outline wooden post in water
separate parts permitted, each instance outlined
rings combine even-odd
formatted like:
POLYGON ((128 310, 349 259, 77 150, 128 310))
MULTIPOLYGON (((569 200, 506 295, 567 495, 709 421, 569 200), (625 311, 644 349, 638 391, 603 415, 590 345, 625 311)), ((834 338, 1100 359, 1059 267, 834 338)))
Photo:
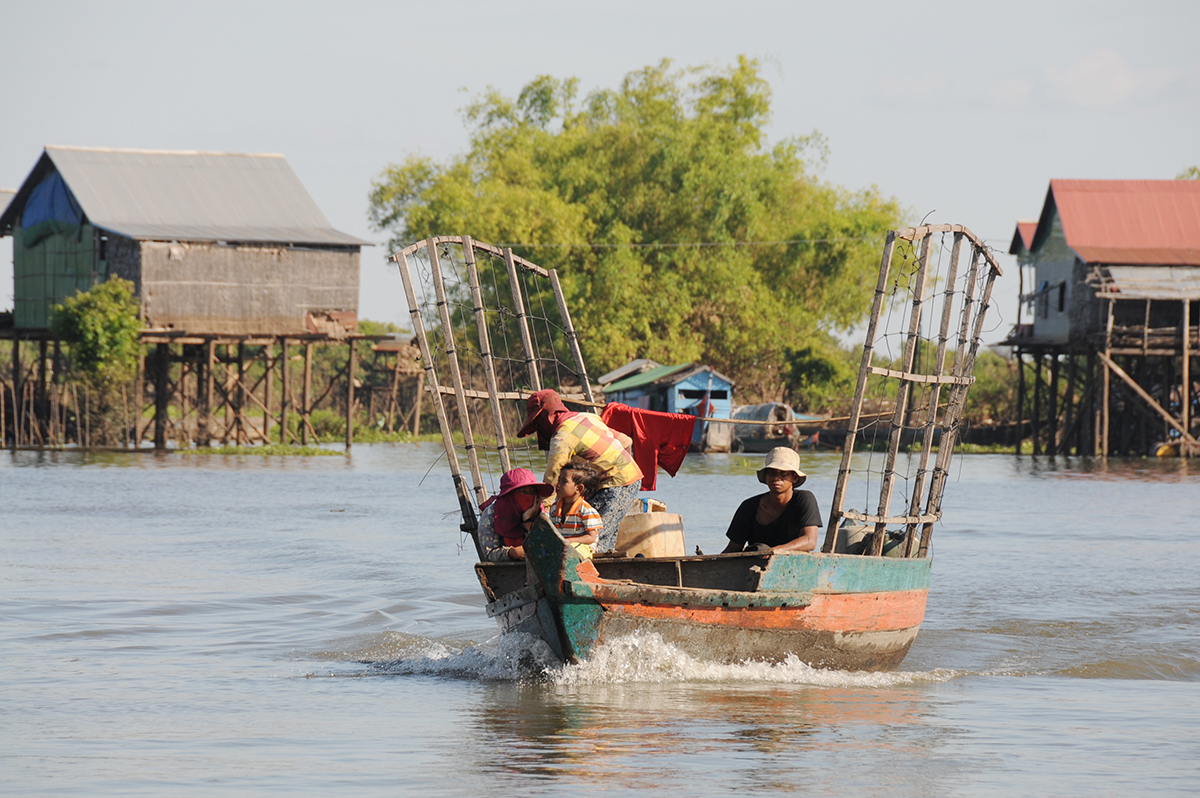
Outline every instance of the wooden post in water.
POLYGON ((1181 418, 1183 429, 1190 431, 1190 405, 1191 383, 1189 358, 1190 320, 1190 299, 1184 299, 1182 311, 1183 329, 1181 351, 1182 356, 1181 365, 1181 418))
POLYGON ((353 443, 354 407, 355 401, 356 347, 355 339, 351 337, 348 341, 347 391, 346 404, 346 429, 345 442, 346 450, 349 451, 353 443))
POLYGON ((290 369, 290 362, 289 343, 287 337, 281 337, 280 342, 281 356, 281 382, 280 405, 280 445, 287 445, 289 433, 289 412, 292 396, 290 369))
POLYGON ((44 337, 38 340, 38 358, 36 392, 34 403, 36 422, 40 437, 45 439, 49 431, 49 407, 47 385, 47 370, 46 366, 48 354, 48 342, 44 337))
POLYGON ((313 351, 314 344, 310 341, 305 343, 305 352, 302 391, 301 428, 301 444, 305 446, 310 445, 312 377, 313 351))
POLYGON ((21 445, 21 430, 23 386, 23 370, 21 361, 20 336, 15 331, 12 341, 12 355, 11 359, 12 375, 13 415, 13 442, 12 447, 14 451, 21 445))
POLYGON ((1052 457, 1056 454, 1058 443, 1058 401, 1060 366, 1060 354, 1058 349, 1053 349, 1051 354, 1049 396, 1049 419, 1050 425, 1048 433, 1049 439, 1047 449, 1048 454, 1052 457))
POLYGON ((263 437, 264 443, 270 443, 270 429, 272 422, 272 399, 274 378, 277 359, 274 352, 274 343, 266 343, 264 347, 265 373, 264 378, 263 421, 263 437))
POLYGON ((1014 449, 1014 454, 1020 455, 1024 434, 1024 413, 1026 393, 1024 367, 1024 351, 1018 346, 1015 350, 1017 365, 1017 376, 1018 380, 1017 395, 1016 443, 1014 449))
POLYGON ((154 447, 159 450, 166 449, 166 436, 169 412, 169 395, 168 386, 170 354, 169 349, 169 344, 159 343, 155 345, 154 362, 155 395, 154 438, 154 447))
POLYGON ((1033 393, 1033 408, 1031 416, 1032 426, 1031 430, 1032 442, 1032 453, 1034 457, 1041 455, 1041 386, 1041 373, 1044 354, 1042 349, 1038 348, 1034 352, 1033 393))

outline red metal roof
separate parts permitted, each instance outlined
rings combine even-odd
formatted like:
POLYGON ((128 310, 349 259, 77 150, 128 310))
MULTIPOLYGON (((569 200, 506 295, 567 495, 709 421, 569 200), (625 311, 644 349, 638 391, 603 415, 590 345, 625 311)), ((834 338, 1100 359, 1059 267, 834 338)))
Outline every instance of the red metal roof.
POLYGON ((1200 265, 1200 180, 1052 180, 1035 239, 1039 247, 1048 234, 1054 211, 1057 207, 1068 246, 1083 260, 1090 263, 1115 264, 1200 265))
POLYGON ((1022 247, 1027 251, 1032 249, 1034 237, 1037 229, 1038 224, 1037 220, 1018 221, 1013 239, 1010 245, 1009 254, 1018 254, 1018 248, 1022 247))

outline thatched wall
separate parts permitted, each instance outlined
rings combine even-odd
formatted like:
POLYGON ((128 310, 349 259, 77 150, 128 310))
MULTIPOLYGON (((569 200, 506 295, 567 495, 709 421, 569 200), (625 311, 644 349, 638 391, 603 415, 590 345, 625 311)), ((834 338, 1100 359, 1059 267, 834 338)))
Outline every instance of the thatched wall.
POLYGON ((141 293, 147 326, 172 328, 199 334, 264 334, 305 333, 305 315, 311 311, 357 312, 359 288, 359 247, 325 248, 302 248, 194 243, 190 244, 143 242, 141 246, 141 293))

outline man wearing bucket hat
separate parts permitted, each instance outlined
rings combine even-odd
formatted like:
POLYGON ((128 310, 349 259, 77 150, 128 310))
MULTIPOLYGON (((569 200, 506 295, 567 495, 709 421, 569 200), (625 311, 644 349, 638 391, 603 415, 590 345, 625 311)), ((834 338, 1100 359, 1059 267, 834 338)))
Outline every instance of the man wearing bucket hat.
POLYGON ((555 391, 547 389, 533 393, 527 400, 527 416, 524 424, 518 432, 518 437, 525 437, 536 432, 540 449, 548 451, 548 461, 544 479, 547 484, 556 485, 560 469, 575 456, 592 462, 603 474, 598 488, 588 500, 600 515, 604 525, 595 548, 597 552, 610 551, 615 547, 619 524, 636 497, 643 475, 629 451, 629 438, 608 428, 597 414, 570 412, 555 391))
POLYGON ((768 549, 772 553, 813 551, 816 547, 819 531, 822 524, 819 510, 815 497, 811 492, 797 489, 807 478, 805 473, 799 469, 799 454, 787 447, 776 447, 769 452, 763 468, 757 472, 759 481, 768 486, 768 492, 747 499, 737 509, 727 532, 730 541, 724 553, 768 549))
POLYGON ((541 511, 540 502, 555 491, 551 485, 538 481, 535 474, 527 468, 517 468, 504 473, 500 481, 500 491, 482 504, 478 532, 484 561, 500 562, 524 559, 523 541, 533 521, 541 511))

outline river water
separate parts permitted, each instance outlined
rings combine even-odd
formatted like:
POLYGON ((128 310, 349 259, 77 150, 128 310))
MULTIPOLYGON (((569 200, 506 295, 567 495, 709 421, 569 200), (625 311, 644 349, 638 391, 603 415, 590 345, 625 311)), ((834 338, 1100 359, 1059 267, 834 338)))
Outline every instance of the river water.
MULTIPOLYGON (((934 575, 925 625, 900 671, 884 674, 817 672, 800 663, 723 665, 681 657, 652 636, 623 639, 583 665, 528 669, 520 642, 498 638, 472 571, 473 550, 457 531, 456 503, 436 444, 356 446, 351 457, 284 458, 18 452, 0 454, 0 793, 51 795, 607 795, 1152 796, 1200 794, 1200 464, 1174 460, 1097 463, 978 455, 958 457, 934 541, 934 575)), ((757 489, 758 456, 690 457, 679 477, 661 480, 656 496, 684 516, 689 546, 718 552, 733 508, 757 489)), ((838 456, 804 455, 811 488, 827 513, 838 456)))

